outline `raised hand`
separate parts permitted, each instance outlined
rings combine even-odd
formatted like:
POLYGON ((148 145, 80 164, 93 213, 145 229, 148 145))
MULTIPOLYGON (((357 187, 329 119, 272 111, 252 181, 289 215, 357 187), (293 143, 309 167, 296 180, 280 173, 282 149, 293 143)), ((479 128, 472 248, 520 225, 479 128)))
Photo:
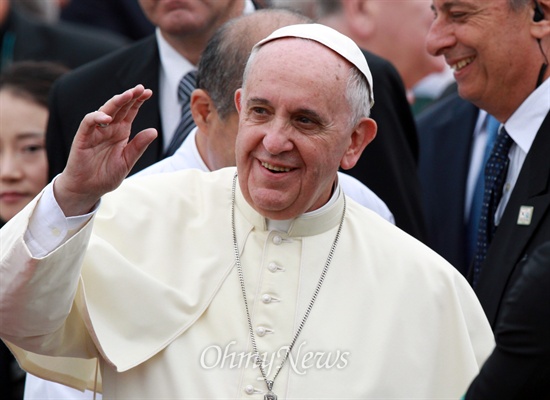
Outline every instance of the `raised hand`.
POLYGON ((157 136, 156 130, 152 128, 141 131, 129 142, 131 125, 141 106, 152 95, 152 91, 139 85, 109 99, 98 111, 87 114, 82 121, 73 142, 67 164, 63 172, 55 181, 54 192, 57 201, 66 216, 82 215, 90 211, 102 195, 113 190, 118 187, 147 147, 157 136))

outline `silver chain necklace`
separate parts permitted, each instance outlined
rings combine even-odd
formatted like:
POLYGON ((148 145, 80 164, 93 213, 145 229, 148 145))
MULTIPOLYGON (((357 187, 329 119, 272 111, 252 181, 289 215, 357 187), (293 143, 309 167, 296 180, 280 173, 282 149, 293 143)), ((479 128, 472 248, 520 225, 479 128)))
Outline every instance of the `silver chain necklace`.
POLYGON ((245 287, 244 278, 237 241, 235 222, 235 198, 237 175, 236 173, 233 178, 231 215, 233 244, 236 264, 246 312, 250 337, 254 354, 254 359, 259 368, 269 391, 264 396, 264 400, 277 400, 277 397, 272 390, 274 382, 288 358, 308 318, 329 268, 339 239, 346 211, 346 203, 345 196, 343 197, 344 201, 343 210, 338 229, 330 250, 322 272, 309 304, 289 346, 281 363, 277 368, 273 378, 269 380, 265 371, 264 363, 260 356, 256 343, 255 336, 248 305, 245 287))

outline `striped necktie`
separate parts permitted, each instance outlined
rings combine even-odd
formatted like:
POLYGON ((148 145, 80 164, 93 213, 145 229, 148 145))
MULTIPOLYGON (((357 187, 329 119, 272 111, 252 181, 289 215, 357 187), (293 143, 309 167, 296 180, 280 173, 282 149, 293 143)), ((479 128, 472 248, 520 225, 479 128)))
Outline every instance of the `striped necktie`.
POLYGON ((480 221, 479 222, 477 247, 473 265, 473 279, 472 284, 474 288, 477 286, 482 265, 485 259, 488 248, 491 242, 496 229, 494 221, 494 217, 500 201, 502 194, 503 185, 507 174, 507 170, 509 162, 508 154, 513 141, 503 127, 497 138, 485 168, 485 187, 480 221))
POLYGON ((196 79, 197 71, 191 71, 184 76, 179 83, 178 92, 178 100, 182 103, 181 118, 170 143, 165 153, 165 157, 172 156, 181 145, 186 137, 195 126, 191 112, 190 105, 190 96, 196 86, 196 79))

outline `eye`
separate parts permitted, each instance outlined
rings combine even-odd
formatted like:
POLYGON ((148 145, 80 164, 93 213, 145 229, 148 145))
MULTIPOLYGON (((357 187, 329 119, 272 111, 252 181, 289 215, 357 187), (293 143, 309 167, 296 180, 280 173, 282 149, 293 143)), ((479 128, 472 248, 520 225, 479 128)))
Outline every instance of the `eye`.
POLYGON ((308 117, 304 116, 300 116, 296 118, 296 121, 301 124, 313 124, 314 122, 313 120, 308 117))
POLYGON ((45 147, 44 145, 36 144, 30 144, 32 145, 27 145, 22 148, 22 152, 28 154, 32 154, 41 151, 45 149, 45 147))
POLYGON ((261 107, 254 107, 252 108, 251 109, 251 113, 258 115, 263 115, 267 114, 267 110, 265 108, 261 107))
POLYGON ((467 13, 465 12, 460 11, 450 12, 449 14, 451 18, 451 19, 459 21, 464 19, 467 17, 467 13))

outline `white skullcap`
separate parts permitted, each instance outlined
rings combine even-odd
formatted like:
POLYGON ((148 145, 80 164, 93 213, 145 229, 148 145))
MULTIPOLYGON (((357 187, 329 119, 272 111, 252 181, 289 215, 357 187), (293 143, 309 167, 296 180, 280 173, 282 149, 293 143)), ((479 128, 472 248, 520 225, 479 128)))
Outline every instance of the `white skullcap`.
POLYGON ((372 106, 374 102, 373 85, 372 75, 364 55, 360 49, 352 39, 329 27, 321 24, 297 24, 279 28, 268 36, 257 43, 254 48, 260 47, 266 43, 278 39, 291 37, 309 39, 317 42, 334 51, 354 65, 365 77, 369 85, 371 105, 372 106))

